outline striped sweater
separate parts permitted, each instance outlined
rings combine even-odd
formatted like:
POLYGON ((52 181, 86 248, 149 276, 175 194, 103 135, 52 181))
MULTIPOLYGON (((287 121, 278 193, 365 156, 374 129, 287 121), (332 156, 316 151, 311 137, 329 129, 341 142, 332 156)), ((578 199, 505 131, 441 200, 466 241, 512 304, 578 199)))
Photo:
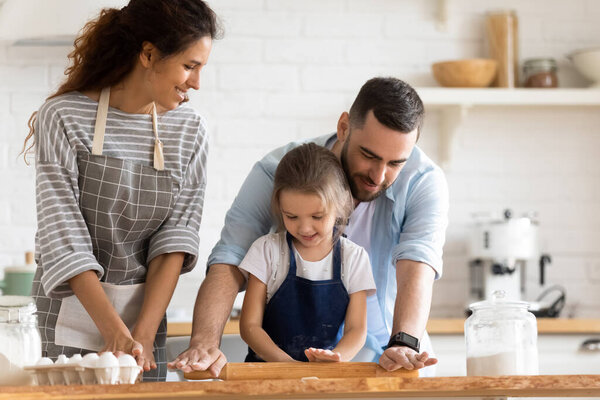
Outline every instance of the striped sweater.
MULTIPOLYGON (((38 229, 36 235, 36 260, 38 268, 34 282, 33 295, 58 299, 74 294, 66 281, 87 270, 95 270, 100 279, 106 272, 93 255, 90 234, 81 213, 79 197, 77 155, 81 152, 91 152, 97 107, 97 102, 78 92, 71 92, 48 100, 39 110, 35 124, 36 152, 36 194, 38 229)), ((172 213, 148 243, 148 261, 160 254, 179 251, 187 253, 182 272, 189 272, 196 265, 199 242, 198 232, 201 220, 205 187, 208 137, 204 122, 190 107, 184 105, 158 116, 158 135, 164 145, 165 170, 171 173, 173 181, 173 196, 175 200, 172 213)), ((151 115, 126 113, 109 106, 103 151, 103 155, 126 160, 136 164, 151 166, 153 162, 154 138, 151 115)), ((127 279, 118 283, 125 284, 144 282, 146 266, 140 265, 139 270, 127 275, 127 279)))

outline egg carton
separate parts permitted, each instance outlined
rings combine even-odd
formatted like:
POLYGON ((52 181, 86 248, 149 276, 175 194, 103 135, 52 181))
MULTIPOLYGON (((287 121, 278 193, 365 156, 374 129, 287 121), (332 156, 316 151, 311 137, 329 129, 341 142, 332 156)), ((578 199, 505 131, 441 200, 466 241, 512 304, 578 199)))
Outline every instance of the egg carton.
POLYGON ((34 380, 37 385, 77 385, 82 384, 86 385, 97 384, 132 384, 141 380, 142 373, 142 368, 135 364, 135 360, 130 355, 122 355, 117 359, 112 353, 107 352, 98 357, 96 353, 91 353, 82 358, 79 354, 70 359, 63 355, 59 356, 55 364, 48 358, 42 358, 36 365, 26 366, 23 369, 34 376, 34 380))

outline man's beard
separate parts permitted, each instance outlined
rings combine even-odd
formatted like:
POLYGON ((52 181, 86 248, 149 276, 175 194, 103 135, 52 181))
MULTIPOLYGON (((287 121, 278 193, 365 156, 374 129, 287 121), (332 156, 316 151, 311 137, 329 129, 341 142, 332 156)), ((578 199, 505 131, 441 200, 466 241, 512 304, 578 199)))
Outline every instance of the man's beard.
POLYGON ((361 179, 365 180, 370 183, 372 183, 371 179, 367 176, 356 174, 352 175, 347 162, 348 140, 346 140, 343 146, 341 153, 341 164, 349 185, 350 187, 351 193, 354 199, 360 202, 369 202, 374 200, 382 194, 389 186, 385 180, 381 186, 380 184, 381 189, 374 193, 364 193, 364 191, 361 191, 356 182, 355 179, 361 179))

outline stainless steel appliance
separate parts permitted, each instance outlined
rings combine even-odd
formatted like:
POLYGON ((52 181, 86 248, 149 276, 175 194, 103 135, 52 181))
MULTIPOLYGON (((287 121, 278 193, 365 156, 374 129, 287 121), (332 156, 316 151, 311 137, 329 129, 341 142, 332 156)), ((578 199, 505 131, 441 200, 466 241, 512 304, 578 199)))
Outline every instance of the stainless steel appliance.
MULTIPOLYGON (((470 302, 492 299, 492 293, 499 290, 504 291, 507 299, 516 301, 527 300, 526 287, 526 268, 530 265, 539 264, 539 283, 542 288, 545 284, 545 268, 551 261, 550 255, 540 252, 538 223, 534 213, 529 213, 519 216, 513 216, 512 212, 507 209, 501 215, 488 213, 474 215, 474 221, 469 239, 470 279, 470 302)), ((565 299, 565 293, 563 288, 559 286, 553 286, 544 291, 536 301, 530 303, 530 311, 537 316, 557 316, 564 305, 565 299)))

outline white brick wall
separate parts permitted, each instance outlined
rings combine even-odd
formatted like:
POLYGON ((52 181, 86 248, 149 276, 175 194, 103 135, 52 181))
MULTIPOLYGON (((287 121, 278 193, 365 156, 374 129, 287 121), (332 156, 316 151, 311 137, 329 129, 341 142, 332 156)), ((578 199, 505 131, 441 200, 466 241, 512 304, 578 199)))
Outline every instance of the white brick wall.
MULTIPOLYGON (((200 91, 192 95, 191 102, 207 118, 211 133, 208 188, 201 234, 201 264, 190 275, 194 279, 182 279, 172 303, 176 307, 191 307, 204 272, 203 264, 219 235, 225 213, 251 166, 266 152, 293 139, 315 136, 334 130, 340 112, 347 110, 363 81, 379 74, 399 76, 416 86, 436 85, 430 73, 430 64, 437 60, 487 56, 482 14, 489 9, 515 8, 519 16, 521 58, 551 56, 558 60, 562 86, 585 86, 587 82, 576 74, 564 55, 575 49, 600 44, 600 2, 593 0, 508 0, 449 0, 447 33, 436 30, 436 0, 321 0, 317 1, 271 0, 214 0, 214 7, 225 25, 225 39, 216 43, 208 66, 203 73, 200 91)), ((447 172, 451 198, 450 224, 445 251, 445 274, 435 285, 432 316, 460 316, 468 293, 466 239, 472 211, 499 211, 509 206, 517 212, 537 211, 540 217, 543 249, 553 255, 553 263, 548 269, 547 282, 564 284, 568 291, 568 313, 577 316, 599 317, 600 251, 597 244, 600 239, 600 164, 598 159, 600 144, 600 114, 597 108, 481 107, 472 110, 458 131, 455 156, 447 172)), ((62 79, 68 48, 0 46, 0 267, 20 262, 25 251, 32 249, 35 230, 34 171, 16 158, 25 135, 27 118, 62 79)), ((420 145, 434 160, 439 159, 439 114, 429 111, 420 145)), ((537 265, 528 270, 528 283, 533 297, 537 292, 537 265)))

